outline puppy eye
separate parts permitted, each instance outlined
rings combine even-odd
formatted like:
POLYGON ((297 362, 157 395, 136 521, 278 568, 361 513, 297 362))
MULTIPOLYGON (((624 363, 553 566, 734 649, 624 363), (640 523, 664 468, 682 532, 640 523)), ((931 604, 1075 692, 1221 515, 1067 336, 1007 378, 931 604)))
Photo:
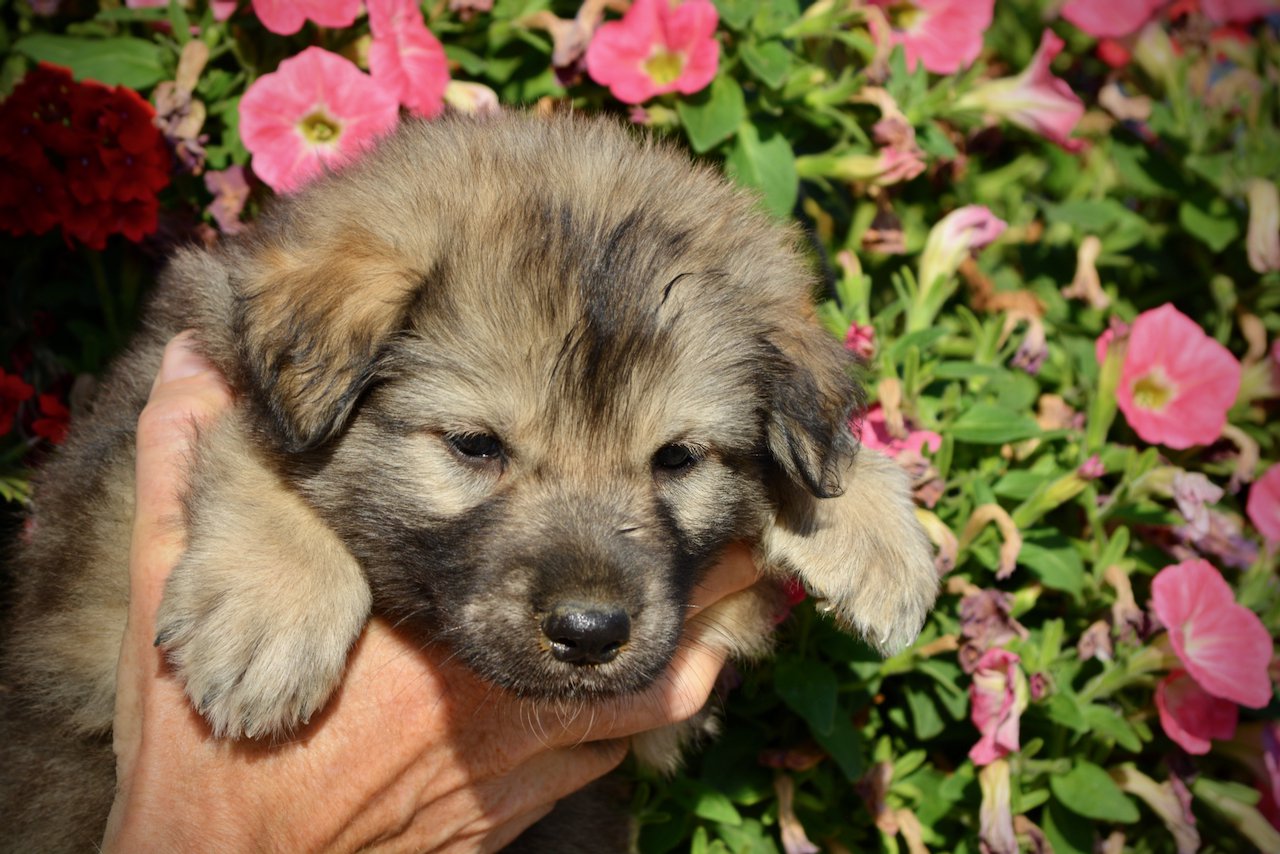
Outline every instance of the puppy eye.
POLYGON ((672 472, 681 471, 692 467, 699 459, 697 452, 692 448, 686 445, 675 443, 662 446, 654 455, 653 464, 656 469, 672 472))
POLYGON ((480 460, 491 460, 501 457, 503 452, 503 445, 498 438, 489 434, 477 433, 475 434, 450 434, 445 437, 452 448, 459 454, 465 457, 480 460))

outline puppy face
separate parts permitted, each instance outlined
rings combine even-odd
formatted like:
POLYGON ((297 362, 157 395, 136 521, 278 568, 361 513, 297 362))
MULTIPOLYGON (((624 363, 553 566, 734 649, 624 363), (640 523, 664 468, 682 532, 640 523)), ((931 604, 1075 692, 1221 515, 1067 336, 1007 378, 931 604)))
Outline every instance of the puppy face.
POLYGON ((643 146, 609 125, 517 118, 485 124, 425 125, 402 134, 359 167, 322 184, 275 214, 229 263, 239 329, 234 371, 255 402, 263 430, 282 448, 281 467, 367 571, 376 609, 427 639, 444 641, 479 673, 520 693, 559 696, 629 692, 643 687, 670 662, 694 588, 726 543, 757 538, 775 515, 781 481, 812 496, 832 495, 855 447, 846 423, 858 400, 840 349, 811 320, 808 273, 791 248, 792 235, 760 215, 751 200, 664 150, 643 146))

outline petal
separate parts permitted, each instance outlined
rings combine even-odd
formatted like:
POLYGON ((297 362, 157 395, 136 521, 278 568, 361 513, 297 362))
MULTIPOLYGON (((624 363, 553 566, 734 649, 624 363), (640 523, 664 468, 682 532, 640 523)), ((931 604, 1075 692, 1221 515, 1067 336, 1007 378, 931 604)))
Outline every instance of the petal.
POLYGON ((1211 739, 1230 739, 1234 734, 1238 718, 1238 708, 1231 702, 1214 697, 1206 692, 1184 671, 1174 671, 1157 685, 1155 698, 1161 725, 1167 735, 1189 753, 1200 755, 1209 752, 1211 739))
POLYGON ((1119 38, 1135 32, 1145 23, 1162 4, 1162 0, 1070 0, 1061 10, 1062 17, 1083 31, 1097 38, 1119 38))
POLYGON ((1252 524, 1270 544, 1280 543, 1280 464, 1274 464, 1251 486, 1246 507, 1246 512, 1252 524))

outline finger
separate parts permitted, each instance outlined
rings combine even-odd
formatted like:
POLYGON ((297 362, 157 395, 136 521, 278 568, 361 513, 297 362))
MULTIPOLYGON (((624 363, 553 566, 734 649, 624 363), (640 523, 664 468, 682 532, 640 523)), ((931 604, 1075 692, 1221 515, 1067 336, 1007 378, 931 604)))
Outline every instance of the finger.
POLYGON ((702 609, 731 594, 750 587, 759 580, 760 574, 749 547, 740 541, 729 545, 711 570, 694 589, 686 619, 695 615, 702 609))
POLYGON ((183 544, 181 495, 185 487, 197 426, 208 423, 231 404, 231 392, 213 367, 193 349, 193 335, 183 332, 166 346, 160 369, 147 404, 139 418, 137 436, 135 519, 131 544, 130 621, 136 630, 150 634, 166 577, 180 555, 183 544))

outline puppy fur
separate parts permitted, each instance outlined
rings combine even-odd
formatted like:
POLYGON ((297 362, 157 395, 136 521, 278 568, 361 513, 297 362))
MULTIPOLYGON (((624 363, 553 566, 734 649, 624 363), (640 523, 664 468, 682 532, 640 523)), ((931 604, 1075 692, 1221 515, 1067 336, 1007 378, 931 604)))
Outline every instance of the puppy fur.
MULTIPOLYGON (((510 116, 408 124, 358 163, 275 205, 245 237, 177 253, 163 277, 141 333, 105 379, 92 411, 40 475, 29 535, 17 550, 17 597, 4 642, 7 693, 0 702, 0 812, 10 850, 84 850, 98 840, 113 790, 110 737, 116 661, 126 610, 135 427, 167 338, 189 328, 238 395, 235 409, 201 436, 186 504, 189 546, 166 588, 156 636, 216 736, 257 738, 285 734, 322 709, 371 610, 424 640, 446 644, 480 675, 523 697, 574 701, 639 692, 663 670, 675 650, 692 590, 728 542, 748 539, 768 576, 796 576, 845 625, 890 655, 913 641, 936 594, 931 549, 915 520, 907 483, 894 463, 858 447, 847 425, 862 403, 844 352, 814 321, 811 275, 795 248, 796 235, 761 213, 754 199, 676 151, 598 119, 510 116), (586 665, 560 656, 546 620, 563 608, 622 610, 630 625, 619 648, 586 665)), ((766 653, 776 604, 773 584, 762 584, 703 613, 716 641, 741 657, 766 653)), ((635 739, 641 760, 669 770, 701 725, 692 722, 635 739)))

